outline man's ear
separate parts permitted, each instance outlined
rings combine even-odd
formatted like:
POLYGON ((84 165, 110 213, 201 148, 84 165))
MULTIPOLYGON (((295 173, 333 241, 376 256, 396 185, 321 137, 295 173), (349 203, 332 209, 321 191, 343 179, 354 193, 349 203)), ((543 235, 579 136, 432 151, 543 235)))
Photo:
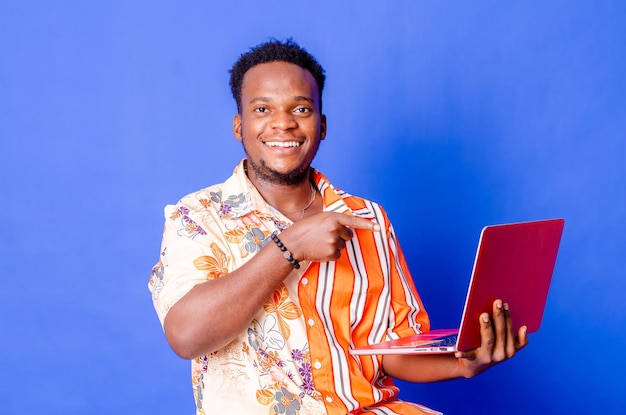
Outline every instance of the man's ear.
POLYGON ((241 120, 241 116, 240 114, 236 114, 233 118, 233 134, 235 138, 239 141, 242 141, 243 137, 242 138, 241 120))
POLYGON ((326 136, 327 126, 326 120, 326 116, 323 114, 321 115, 320 130, 320 140, 324 140, 326 136))

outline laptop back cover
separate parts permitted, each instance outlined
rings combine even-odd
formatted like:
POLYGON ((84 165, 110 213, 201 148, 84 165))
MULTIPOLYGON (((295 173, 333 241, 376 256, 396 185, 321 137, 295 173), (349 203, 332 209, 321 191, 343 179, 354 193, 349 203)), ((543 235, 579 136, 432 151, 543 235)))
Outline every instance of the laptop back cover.
POLYGON ((564 219, 547 220, 488 226, 483 229, 481 235, 459 332, 458 350, 469 350, 480 346, 480 336, 479 315, 484 312, 492 314, 492 302, 499 298, 510 305, 511 315, 515 334, 522 325, 526 325, 529 333, 535 332, 539 329, 544 311, 564 224, 564 219))

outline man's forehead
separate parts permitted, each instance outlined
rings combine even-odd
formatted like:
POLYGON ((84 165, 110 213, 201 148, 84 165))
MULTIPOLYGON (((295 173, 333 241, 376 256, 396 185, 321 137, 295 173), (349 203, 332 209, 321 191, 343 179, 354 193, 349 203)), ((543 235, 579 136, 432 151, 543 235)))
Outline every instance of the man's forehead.
POLYGON ((283 92, 299 99, 309 99, 317 101, 319 94, 318 86, 312 74, 306 69, 292 63, 279 61, 276 61, 257 65, 249 69, 244 76, 242 86, 242 94, 247 96, 250 92, 256 96, 259 92, 263 95, 262 91, 273 92, 283 92))

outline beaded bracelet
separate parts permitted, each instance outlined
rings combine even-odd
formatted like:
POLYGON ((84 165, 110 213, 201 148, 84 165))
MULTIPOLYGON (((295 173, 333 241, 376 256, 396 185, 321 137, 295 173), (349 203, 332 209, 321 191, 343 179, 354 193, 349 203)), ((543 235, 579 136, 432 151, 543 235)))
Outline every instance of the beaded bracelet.
POLYGON ((280 240, 277 235, 277 232, 273 232, 271 235, 271 238, 276 244, 283 254, 283 257, 288 260, 295 269, 296 269, 300 268, 300 264, 297 260, 293 258, 292 254, 291 254, 280 240))

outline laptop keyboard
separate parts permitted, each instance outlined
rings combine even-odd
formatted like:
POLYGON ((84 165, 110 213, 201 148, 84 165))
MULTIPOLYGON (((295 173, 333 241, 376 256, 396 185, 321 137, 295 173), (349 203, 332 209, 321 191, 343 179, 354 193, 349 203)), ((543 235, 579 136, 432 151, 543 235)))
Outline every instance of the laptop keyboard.
POLYGON ((438 346, 452 346, 456 345, 458 337, 458 334, 450 334, 452 335, 445 336, 438 339, 433 342, 438 346))

